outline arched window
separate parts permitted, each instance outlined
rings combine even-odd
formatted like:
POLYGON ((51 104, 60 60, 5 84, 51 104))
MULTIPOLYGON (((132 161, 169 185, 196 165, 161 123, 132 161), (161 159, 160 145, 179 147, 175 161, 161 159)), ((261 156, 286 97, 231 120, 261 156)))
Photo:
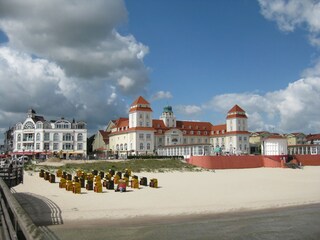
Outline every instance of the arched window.
POLYGON ((40 141, 40 133, 37 133, 36 136, 36 141, 40 141))
POLYGON ((53 140, 55 141, 59 141, 59 134, 58 133, 54 133, 53 140))
POLYGON ((147 150, 150 150, 150 143, 147 143, 147 150))
POLYGON ((17 141, 21 141, 21 134, 18 134, 17 139, 17 141))
POLYGON ((82 133, 79 133, 77 136, 77 141, 82 141, 83 140, 83 136, 82 133))
POLYGON ((124 150, 127 150, 127 144, 125 142, 124 146, 124 150))
POLYGON ((117 150, 119 150, 119 144, 117 144, 116 147, 117 150))
POLYGON ((123 148, 123 144, 120 145, 120 149, 122 152, 123 148))
POLYGON ((35 128, 33 123, 30 121, 29 121, 25 123, 24 128, 25 129, 34 129, 35 128))

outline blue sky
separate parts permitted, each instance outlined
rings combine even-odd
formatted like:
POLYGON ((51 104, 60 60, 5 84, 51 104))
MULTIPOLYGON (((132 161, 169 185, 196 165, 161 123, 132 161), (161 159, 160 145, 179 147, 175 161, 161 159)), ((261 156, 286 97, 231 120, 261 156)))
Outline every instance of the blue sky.
POLYGON ((159 117, 165 105, 171 104, 178 120, 200 120, 220 124, 225 122, 226 113, 234 104, 238 104, 247 111, 250 131, 268 130, 282 133, 302 131, 306 133, 319 132, 320 124, 320 113, 313 110, 319 108, 320 92, 320 63, 319 58, 320 36, 320 2, 311 0, 292 1, 276 0, 237 0, 198 1, 188 0, 137 1, 131 0, 87 1, 81 0, 74 3, 57 0, 54 4, 47 0, 38 5, 37 0, 23 1, 0 1, 0 133, 25 117, 27 109, 31 107, 48 119, 55 119, 62 116, 87 121, 90 134, 105 127, 109 120, 128 115, 128 107, 137 96, 141 95, 151 102, 155 118, 159 117), (33 16, 27 13, 32 10, 33 16))
MULTIPOLYGON (((213 96, 228 93, 258 92, 263 93, 286 88, 289 83, 299 79, 302 71, 307 67, 311 67, 315 57, 315 49, 308 43, 306 31, 299 29, 295 32, 287 33, 279 30, 275 22, 268 21, 261 15, 259 3, 255 1, 211 1, 207 0, 195 2, 191 0, 163 1, 141 1, 137 5, 135 1, 127 0, 126 4, 129 14, 128 24, 121 30, 126 33, 130 33, 150 48, 150 52, 145 59, 146 66, 151 67, 150 76, 151 81, 150 88, 151 93, 159 90, 168 91, 173 95, 172 99, 159 102, 158 106, 161 110, 161 105, 168 103, 174 105, 199 105, 210 100, 213 96)), ((209 122, 212 117, 205 114, 201 118, 205 117, 209 122)))

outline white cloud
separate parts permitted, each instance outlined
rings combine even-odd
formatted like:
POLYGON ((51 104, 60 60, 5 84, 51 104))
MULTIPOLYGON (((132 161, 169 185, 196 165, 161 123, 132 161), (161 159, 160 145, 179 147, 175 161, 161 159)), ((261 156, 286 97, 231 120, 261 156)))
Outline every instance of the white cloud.
POLYGON ((318 111, 320 99, 320 78, 314 77, 307 77, 289 84, 287 88, 277 91, 271 92, 261 95, 254 93, 224 94, 213 97, 212 100, 205 105, 205 109, 216 109, 223 113, 229 110, 233 105, 238 104, 247 112, 249 119, 249 124, 250 130, 254 131, 269 130, 269 131, 290 132, 300 131, 308 133, 318 131, 320 124, 320 112, 318 111))
POLYGON ((320 46, 320 7, 320 0, 258 0, 260 4, 261 10, 261 14, 268 19, 276 22, 281 30, 284 31, 290 32, 294 31, 296 27, 302 27, 306 26, 309 34, 310 43, 316 46, 320 46))
POLYGON ((192 105, 177 105, 179 106, 175 106, 175 108, 177 111, 177 113, 179 113, 183 115, 196 115, 201 113, 202 112, 202 108, 200 106, 192 105))
MULTIPOLYGON (((277 122, 276 128, 286 131, 295 131, 314 132, 319 130, 320 120, 320 113, 315 109, 319 109, 320 93, 320 63, 318 60, 314 67, 306 69, 303 73, 301 79, 290 84, 284 89, 269 93, 261 97, 265 103, 266 109, 261 111, 261 106, 256 106, 255 112, 265 114, 271 112, 270 119, 277 122)), ((320 0, 259 0, 262 15, 269 20, 275 21, 282 31, 290 32, 294 31, 297 27, 304 28, 308 31, 310 43, 315 46, 320 47, 320 0)), ((263 125, 268 126, 265 120, 263 125)), ((262 104, 259 100, 257 105, 262 104)))
POLYGON ((122 100, 122 94, 133 96, 144 93, 149 82, 148 71, 143 62, 144 57, 149 51, 148 47, 139 42, 131 35, 124 36, 117 32, 116 28, 127 21, 127 11, 123 0, 91 0, 65 1, 61 0, 49 1, 30 0, 26 1, 14 0, 10 1, 0 1, 0 28, 8 37, 9 41, 2 45, 0 49, 0 95, 6 101, 0 101, 0 116, 16 113, 15 117, 20 117, 10 124, 5 117, 0 117, 0 128, 5 128, 25 118, 25 113, 29 107, 33 107, 38 113, 47 116, 62 116, 86 120, 90 131, 99 126, 104 126, 109 119, 113 119, 125 114, 125 104, 122 100))
POLYGON ((171 93, 168 91, 159 91, 153 95, 152 99, 155 100, 165 99, 169 99, 173 97, 171 93))

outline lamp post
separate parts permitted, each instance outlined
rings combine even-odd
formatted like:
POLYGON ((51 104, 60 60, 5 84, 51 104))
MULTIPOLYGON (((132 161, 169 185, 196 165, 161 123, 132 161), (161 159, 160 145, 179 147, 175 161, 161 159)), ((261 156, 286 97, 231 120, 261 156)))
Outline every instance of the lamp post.
POLYGON ((24 156, 25 146, 22 146, 23 155, 22 156, 22 166, 24 166, 24 156))

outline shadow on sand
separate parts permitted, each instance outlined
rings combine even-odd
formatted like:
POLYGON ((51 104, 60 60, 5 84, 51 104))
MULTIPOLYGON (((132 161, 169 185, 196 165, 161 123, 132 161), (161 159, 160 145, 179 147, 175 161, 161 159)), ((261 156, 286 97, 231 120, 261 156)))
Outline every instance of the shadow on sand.
POLYGON ((56 225, 63 224, 63 221, 60 208, 51 200, 42 196, 30 193, 13 193, 14 196, 19 203, 22 207, 28 214, 36 226, 43 226, 56 225))

